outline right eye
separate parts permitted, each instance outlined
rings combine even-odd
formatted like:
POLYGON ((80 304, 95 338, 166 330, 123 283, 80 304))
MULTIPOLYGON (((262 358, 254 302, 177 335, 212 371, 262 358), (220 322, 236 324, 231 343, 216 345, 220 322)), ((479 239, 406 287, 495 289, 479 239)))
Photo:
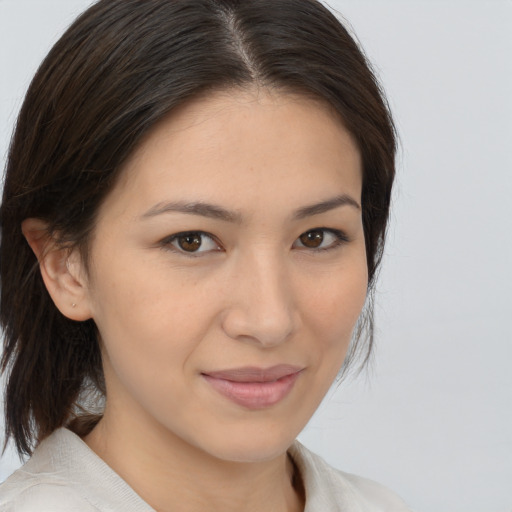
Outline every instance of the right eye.
POLYGON ((186 254, 195 255, 210 252, 220 251, 221 248, 211 235, 200 231, 191 231, 185 232, 177 233, 168 237, 160 243, 165 247, 186 254))

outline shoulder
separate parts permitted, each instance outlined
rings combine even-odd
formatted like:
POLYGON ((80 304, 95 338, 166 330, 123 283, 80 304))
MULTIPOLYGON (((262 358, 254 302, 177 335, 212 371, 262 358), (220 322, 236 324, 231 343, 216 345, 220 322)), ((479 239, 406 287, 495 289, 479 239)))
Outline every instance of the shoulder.
POLYGON ((57 431, 39 445, 34 452, 33 456, 19 469, 12 474, 5 482, 0 485, 0 511, 5 512, 47 512, 82 511, 87 512, 97 510, 84 499, 79 492, 66 462, 70 464, 76 462, 69 459, 66 443, 73 445, 73 434, 68 434, 64 430, 57 431))
POLYGON ((96 508, 82 498, 64 482, 60 482, 58 478, 35 476, 25 473, 23 468, 17 471, 0 486, 0 511, 5 512, 84 512, 97 512, 96 508))
POLYGON ((111 512, 119 510, 134 512, 155 512, 152 508, 118 475, 83 442, 80 438, 70 431, 63 428, 57 430, 40 443, 27 463, 0 485, 0 512, 111 512))
POLYGON ((349 482, 352 488, 359 499, 370 507, 369 510, 388 512, 411 512, 411 509, 407 507, 403 500, 393 492, 384 486, 372 480, 355 475, 337 471, 340 477, 349 482))
POLYGON ((290 449, 290 454, 301 474, 306 494, 306 512, 321 510, 328 512, 335 512, 345 510, 357 510, 363 512, 411 512, 402 499, 381 484, 365 478, 340 471, 330 466, 319 456, 311 452, 297 441, 290 449))

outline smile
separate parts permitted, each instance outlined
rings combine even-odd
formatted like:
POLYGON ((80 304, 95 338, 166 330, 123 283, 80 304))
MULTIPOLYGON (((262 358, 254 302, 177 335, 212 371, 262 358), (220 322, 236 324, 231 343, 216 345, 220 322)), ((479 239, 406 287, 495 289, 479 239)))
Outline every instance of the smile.
POLYGON ((236 404, 249 409, 263 409, 276 404, 285 398, 291 391, 303 368, 287 365, 280 365, 265 369, 250 367, 203 373, 202 377, 211 385, 214 390, 236 404))

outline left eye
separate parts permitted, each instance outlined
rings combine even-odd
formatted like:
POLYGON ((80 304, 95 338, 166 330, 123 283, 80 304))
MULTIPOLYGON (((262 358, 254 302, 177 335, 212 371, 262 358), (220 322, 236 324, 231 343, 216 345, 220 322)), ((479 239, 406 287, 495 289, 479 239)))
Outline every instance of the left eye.
POLYGON ((209 235, 206 233, 197 231, 195 232, 186 232, 178 233, 169 237, 162 242, 164 246, 170 246, 175 250, 182 253, 195 254, 221 250, 220 249, 219 244, 209 235))
POLYGON ((293 248, 304 248, 316 250, 326 250, 337 247, 343 243, 348 241, 347 237, 341 231, 337 230, 322 228, 318 228, 302 233, 293 244, 293 248))

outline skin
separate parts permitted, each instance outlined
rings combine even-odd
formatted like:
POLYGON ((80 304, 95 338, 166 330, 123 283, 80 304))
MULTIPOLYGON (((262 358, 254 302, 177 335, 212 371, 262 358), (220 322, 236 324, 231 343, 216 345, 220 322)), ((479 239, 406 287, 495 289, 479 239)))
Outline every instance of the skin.
MULTIPOLYGON (((91 264, 87 273, 76 252, 65 256, 50 251, 40 266, 49 291, 61 312, 74 319, 94 318, 100 332, 107 393, 105 416, 84 441, 158 511, 300 511, 304 505, 299 486, 292 486, 293 467, 285 452, 315 411, 339 371, 367 291, 367 268, 360 205, 362 178, 360 154, 349 133, 331 111, 321 103, 295 95, 259 90, 218 92, 181 107, 158 125, 127 163, 117 184, 100 209, 91 248, 91 264), (290 392, 276 404, 256 410, 240 406, 217 392, 204 378, 203 373, 246 366, 267 367, 288 363, 302 369, 290 392), (196 213, 168 211, 162 206, 170 202, 209 203, 230 211, 235 219, 212 218, 196 213), (182 232, 208 232, 212 238, 202 237, 199 251, 186 252, 172 235, 182 232), (298 217, 297 211, 341 196, 352 201, 298 217), (320 246, 306 246, 308 231, 320 246)), ((36 219, 24 222, 24 232, 35 251, 39 251, 36 219)))

